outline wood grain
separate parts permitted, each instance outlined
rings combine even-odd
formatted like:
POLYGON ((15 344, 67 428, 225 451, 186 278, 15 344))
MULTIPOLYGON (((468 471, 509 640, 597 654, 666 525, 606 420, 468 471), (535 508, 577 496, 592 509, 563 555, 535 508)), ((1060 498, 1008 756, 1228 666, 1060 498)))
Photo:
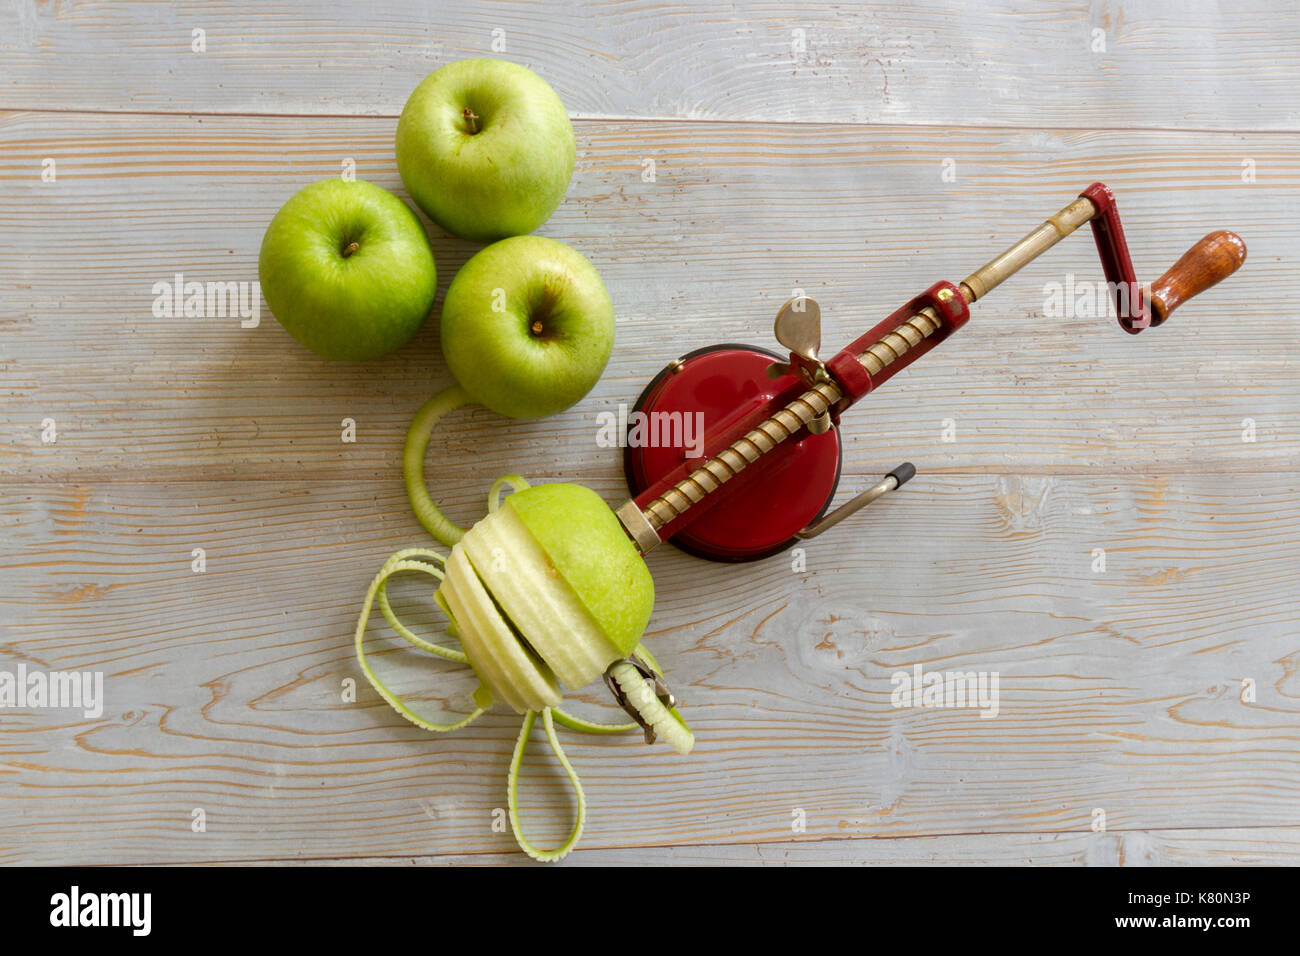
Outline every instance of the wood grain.
MULTIPOLYGON (((1300 457, 1300 392, 1290 355, 1300 344, 1300 326, 1279 316, 1276 291, 1290 281, 1289 254, 1300 245, 1300 135, 1069 133, 580 121, 580 165, 567 199, 542 231, 573 244, 598 266, 616 303, 620 338, 605 378, 579 407, 545 422, 513 424, 483 411, 452 416, 435 441, 447 470, 430 461, 435 480, 464 470, 473 486, 516 468, 581 477, 617 474, 616 457, 596 444, 600 413, 634 401, 643 384, 674 356, 720 340, 772 345, 771 322, 780 303, 799 287, 822 302, 825 344, 845 343, 937 278, 959 279, 1099 177, 1115 187, 1141 277, 1152 278, 1209 226, 1235 226, 1251 244, 1252 259, 1242 271, 1183 310, 1177 323, 1133 338, 1102 315, 1050 314, 1050 285, 1098 283, 1102 273, 1087 232, 1071 238, 982 302, 961 334, 853 411, 845 455, 849 473, 879 473, 911 457, 922 471, 1085 471, 1186 473, 1294 470, 1300 457), (1256 184, 1240 182, 1240 160, 1248 153, 1262 170, 1256 184), (957 156, 957 183, 941 183, 943 157, 957 156), (642 156, 658 156, 655 183, 642 182, 642 156), (1256 441, 1242 441, 1250 419, 1256 441)), ((0 353, 8 396, 0 437, 0 475, 85 480, 128 475, 154 480, 336 478, 397 469, 403 432, 421 401, 449 381, 438 350, 436 320, 395 356, 360 365, 322 361, 294 344, 262 304, 260 327, 244 330, 237 318, 154 317, 154 285, 182 275, 203 282, 256 281, 256 252, 267 221, 291 193, 354 158, 360 175, 401 192, 391 153, 392 120, 10 114, 0 117, 0 185, 23 256, 0 276, 0 353), (41 422, 49 416, 59 426, 56 445, 41 443, 41 422), (57 182, 39 178, 44 156, 57 157, 57 182), (347 417, 358 423, 356 444, 339 441, 347 417)), ((447 237, 431 225, 442 289, 477 246, 447 237)))
POLYGON ((5 67, 0 107, 227 113, 397 115, 414 85, 440 64, 469 56, 506 56, 542 73, 577 116, 919 124, 965 128, 975 125, 1097 128, 1299 129, 1294 80, 1300 65, 1300 12, 1293 4, 1254 0, 1100 4, 1075 0, 1044 6, 1017 0, 959 4, 922 0, 880 5, 750 0, 725 5, 669 5, 622 0, 595 3, 407 3, 400 0, 239 3, 168 2, 56 4, 17 0, 0 8, 0 47, 5 67), (205 30, 205 53, 192 52, 194 29, 205 30))
MULTIPOLYGON (((1290 581, 1275 572, 1300 560, 1300 513, 1292 476, 1166 477, 1147 487, 1108 477, 919 476, 901 492, 808 549, 800 572, 786 556, 747 566, 711 566, 667 548, 651 556, 659 597, 649 635, 700 739, 687 759, 626 739, 564 738, 593 805, 584 848, 789 843, 794 809, 808 818, 802 841, 955 834, 1089 832, 1095 807, 1114 830, 1293 826, 1300 761, 1297 614, 1290 581), (925 671, 998 671, 1001 711, 991 720, 970 709, 894 708, 891 675, 920 663, 925 671), (1106 572, 1092 571, 1095 548, 1107 551, 1106 572), (1244 679, 1255 682, 1256 702, 1241 702, 1244 679)), ((104 671, 108 707, 99 721, 62 711, 7 712, 0 742, 0 860, 48 861, 125 862, 364 857, 510 851, 510 835, 491 831, 518 718, 498 710, 467 730, 437 738, 403 722, 362 683, 356 704, 341 701, 342 680, 359 677, 349 645, 360 593, 387 552, 422 539, 395 475, 371 480, 10 485, 0 513, 7 534, 0 549, 0 664, 104 671), (192 808, 206 809, 207 833, 189 832, 192 808), (206 549, 207 572, 190 571, 194 547, 206 549)), ((460 709, 472 684, 449 666, 407 653, 380 655, 383 669, 434 713, 460 709)), ((569 797, 539 752, 529 758, 526 827, 542 841, 564 829, 569 797)), ((433 627, 426 590, 411 581, 394 592, 413 622, 433 627)), ((451 508, 472 519, 486 489, 457 486, 451 508)), ((386 631, 375 625, 372 651, 385 647, 386 631)), ((609 481, 595 487, 612 501, 620 489, 609 481)))
MULTIPOLYGON (((792 838, 785 842, 597 850, 579 848, 565 862, 572 866, 612 866, 645 865, 667 866, 808 865, 871 866, 1225 866, 1294 864, 1300 857, 1300 827, 1269 827, 1263 828, 1092 832, 1082 833, 1013 833, 957 834, 934 837, 844 839, 809 841, 792 838)), ((504 865, 514 862, 508 854, 454 854, 437 856, 302 861, 308 865, 400 865, 423 866, 504 865)))
MULTIPOLYGON (((434 320, 400 353, 362 366, 327 363, 297 347, 261 304, 260 326, 241 329, 238 318, 154 316, 155 282, 252 282, 265 223, 293 191, 354 161, 358 175, 403 194, 393 158, 394 120, 415 83, 440 64, 469 55, 502 55, 542 72, 574 114, 580 161, 566 200, 541 231, 576 246, 603 274, 618 310, 618 347, 601 384, 575 409, 541 422, 513 423, 476 409, 441 425, 427 471, 453 519, 474 521, 491 479, 505 472, 591 484, 612 503, 624 496, 617 450, 597 446, 597 413, 617 409, 674 356, 720 340, 772 346, 771 317, 796 288, 821 301, 826 346, 847 342, 938 278, 958 280, 1096 179, 1115 188, 1140 280, 1151 280, 1208 229, 1235 229, 1252 250, 1243 271, 1186 306, 1169 326, 1131 338, 1106 317, 1052 309, 1053 288, 1102 278, 1090 239, 1075 236, 992 295, 958 336, 848 416, 842 496, 909 458, 919 477, 795 555, 737 567, 705 564, 666 547, 650 556, 659 594, 649 636, 700 739, 689 759, 627 739, 562 737, 592 802, 587 833, 571 864, 1244 864, 1300 862, 1300 611, 1293 590, 1300 559, 1300 390, 1293 365, 1300 335, 1286 297, 1300 249, 1300 8, 1279 2, 1026 5, 743 1, 724 8, 611 0, 589 3, 43 3, 0 4, 0 204, 9 251, 0 281, 0 666, 104 672, 106 711, 0 711, 0 863, 529 863, 493 825, 518 719, 498 710, 467 730, 436 738, 404 722, 361 681, 350 646, 359 597, 387 553, 427 539, 409 513, 400 477, 401 438, 417 405, 447 381, 434 320), (892 706, 892 675, 922 668, 999 673, 1000 712, 892 706), (342 419, 355 420, 357 442, 341 442, 342 419)), ((461 709, 473 682, 464 672, 398 648, 378 621, 370 643, 381 673, 431 714, 461 709)), ((538 843, 559 842, 571 799, 536 735, 526 764, 525 827, 538 843)), ((432 634, 439 626, 423 581, 393 586, 403 619, 432 634)), ((442 289, 478 247, 431 229, 442 289)), ((595 688, 578 707, 608 713, 595 688)))

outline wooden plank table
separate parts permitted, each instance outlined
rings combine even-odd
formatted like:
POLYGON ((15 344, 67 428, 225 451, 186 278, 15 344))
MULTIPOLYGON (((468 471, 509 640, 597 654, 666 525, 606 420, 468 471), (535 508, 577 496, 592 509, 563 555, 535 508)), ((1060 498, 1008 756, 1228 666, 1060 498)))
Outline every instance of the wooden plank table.
MULTIPOLYGON (((539 232, 575 245, 600 269, 617 307, 619 340, 604 379, 579 406, 543 422, 509 422, 480 409, 456 414, 437 434, 428 474, 455 519, 474 521, 490 481, 503 472, 588 483, 613 504, 625 496, 618 452, 597 445, 598 414, 628 402, 669 358, 715 341, 771 342, 770 317, 796 287, 821 301, 825 344, 845 343, 937 278, 959 279, 1096 179, 1116 189, 1141 278, 1151 279, 1211 227, 1238 230, 1251 248, 1246 268, 1155 331, 1130 338, 1103 317, 1047 314, 1048 284, 1101 277, 1090 238, 1074 237, 980 304, 961 335, 847 415, 843 489, 861 487, 906 458, 920 469, 909 487, 791 556, 740 566, 710 565, 665 547, 650 557, 659 595, 648 638, 686 704, 699 743, 687 759, 629 738, 564 738, 592 807, 576 863, 1300 863, 1299 327, 1287 297, 1300 247, 1300 11, 1289 3, 939 4, 737 3, 718 8, 637 3, 55 3, 0 4, 0 208, 10 252, 0 273, 0 667, 104 672, 105 711, 0 710, 0 861, 12 863, 528 862, 495 822, 518 718, 499 708, 467 730, 436 738, 404 722, 360 681, 350 641, 363 588, 389 552, 429 540, 407 508, 399 466, 403 432, 419 402, 448 381, 433 322, 394 356, 358 365, 326 363, 298 347, 261 306, 261 321, 153 315, 156 282, 253 280, 263 228, 292 192, 354 160, 358 175, 402 194, 391 143, 403 100, 426 73, 455 58, 498 54, 539 71, 574 115, 579 162, 564 204, 539 232), (999 673, 1000 711, 894 707, 891 674, 923 669, 999 673)), ((527 764, 526 828, 542 844, 566 832, 572 797, 537 741, 527 764)), ((461 707, 472 682, 449 666, 405 654, 402 679, 435 710, 461 707)), ((430 227, 442 290, 476 247, 430 227)), ((434 633, 439 618, 412 581, 395 598, 414 625, 434 633)))

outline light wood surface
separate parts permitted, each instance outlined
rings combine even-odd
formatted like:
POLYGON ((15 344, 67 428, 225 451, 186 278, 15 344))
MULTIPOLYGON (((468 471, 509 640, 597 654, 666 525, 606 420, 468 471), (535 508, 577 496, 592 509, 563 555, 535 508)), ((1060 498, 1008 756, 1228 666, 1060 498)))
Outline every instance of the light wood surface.
MULTIPOLYGON (((401 436, 419 402, 448 381, 433 321, 400 353, 363 365, 328 364, 297 347, 261 303, 261 325, 242 329, 238 318, 158 318, 150 312, 157 281, 252 281, 264 225, 293 191, 354 159, 358 174, 403 195, 391 150, 396 115, 411 87, 442 61, 491 53, 492 29, 506 30, 507 53, 550 79, 574 115, 580 159, 567 199, 540 232, 573 244, 600 269, 617 307, 619 341, 605 378, 581 405, 542 423, 508 422, 480 409, 456 414, 437 432, 427 474, 454 519, 472 522, 497 474, 587 482, 613 504, 625 497, 618 451, 597 446, 597 414, 629 402, 670 358, 718 340, 772 346, 770 319, 797 287, 821 302, 826 346, 847 342, 938 278, 959 279, 1097 179, 1115 189, 1140 277, 1150 281, 1211 228, 1240 232, 1251 252, 1242 272, 1181 308, 1164 327, 1128 337, 1106 316, 1049 316, 1047 284, 1101 279, 1092 239, 1080 232, 992 295, 956 337, 847 415, 843 496, 906 459, 920 471, 912 483, 807 547, 803 569, 787 555, 746 566, 709 565, 664 547, 649 558, 659 594, 649 636, 699 737, 693 756, 561 732, 591 802, 587 833, 571 863, 1037 863, 1113 865, 1300 862, 1300 647, 1295 582, 1300 564, 1300 395, 1294 356, 1300 340, 1287 294, 1300 244, 1300 130, 1293 92, 1300 74, 1300 17, 1288 4, 1072 6, 1046 15, 1025 4, 740 5, 723 16, 646 4, 417 6, 276 3, 265 5, 2 5, 0 15, 0 206, 12 248, 0 280, 0 669, 103 670, 108 706, 97 720, 60 710, 0 710, 0 862, 528 863, 492 824, 519 720, 503 710, 454 735, 432 736, 404 722, 365 686, 350 650, 360 595, 387 553, 428 540, 407 508, 400 473, 401 436), (926 671, 998 671, 1000 712, 893 707, 890 676, 920 663, 926 671), (207 53, 188 51, 193 27, 206 29, 207 53), (1106 32, 1107 52, 1089 50, 1093 26, 1106 32), (340 441, 342 419, 356 421, 356 443, 340 441)), ((525 826, 541 842, 563 836, 571 801, 536 732, 526 771, 525 826)), ((465 673, 403 650, 379 662, 433 713, 464 708, 465 673)), ((431 228, 442 288, 477 248, 431 228)), ((438 629, 420 582, 400 582, 395 602, 426 633, 438 629)), ((586 712, 608 706, 591 687, 586 712)))
POLYGON ((499 52, 545 74, 576 116, 938 125, 1042 126, 1088 128, 1296 129, 1298 108, 1294 94, 1300 9, 1275 0, 1151 0, 1126 3, 908 0, 887 5, 749 0, 728 4, 669 4, 622 0, 456 4, 375 0, 364 3, 265 2, 60 4, 13 0, 0 8, 6 70, 0 105, 15 108, 224 113, 396 115, 419 79, 446 61, 499 52), (204 30, 204 53, 193 52, 195 30, 204 30))
MULTIPOLYGON (((807 840, 771 843, 694 846, 689 845, 610 850, 578 850, 570 857, 571 865, 760 865, 915 866, 1032 865, 1151 866, 1204 865, 1235 866, 1274 863, 1279 849, 1297 852, 1297 829, 1282 827, 1226 831, 1210 829, 1100 833, 1063 833, 961 834, 938 837, 807 840)), ((400 858, 391 857, 313 861, 309 865, 461 866, 512 863, 502 854, 448 855, 400 858)))

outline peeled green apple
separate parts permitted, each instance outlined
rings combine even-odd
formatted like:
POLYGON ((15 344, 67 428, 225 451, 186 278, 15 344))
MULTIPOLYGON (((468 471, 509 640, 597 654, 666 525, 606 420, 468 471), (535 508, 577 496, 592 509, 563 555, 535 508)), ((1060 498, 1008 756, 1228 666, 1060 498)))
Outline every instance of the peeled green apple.
POLYGON ((382 698, 407 719, 428 731, 445 732, 467 726, 499 700, 524 716, 506 778, 510 826, 521 849, 538 861, 555 861, 567 855, 580 840, 587 812, 582 784, 557 739, 555 724, 589 734, 615 734, 644 729, 647 744, 662 739, 681 755, 691 752, 695 739, 662 683, 664 672, 640 640, 653 608, 654 588, 650 573, 615 515, 593 491, 571 483, 532 487, 516 474, 497 480, 488 495, 488 515, 456 539, 449 555, 423 547, 403 549, 387 559, 367 590, 353 640, 362 671, 382 698), (367 623, 376 598, 387 621, 408 643, 444 658, 469 664, 481 683, 473 694, 474 710, 452 722, 436 722, 416 712, 386 685, 369 663, 364 646, 367 623), (534 721, 540 715, 552 751, 573 786, 577 816, 567 839, 557 847, 541 849, 526 839, 520 820, 518 790, 520 771, 534 721), (459 638, 461 650, 424 640, 400 623, 385 593, 388 578, 399 572, 419 572, 441 579, 433 599, 448 617, 447 635, 459 638), (636 722, 610 724, 578 717, 562 708, 565 689, 579 689, 602 674, 636 722), (503 505, 499 492, 504 484, 517 489, 503 505))
POLYGON ((574 484, 551 484, 515 492, 503 505, 475 524, 453 548, 447 568, 467 563, 467 569, 449 574, 440 589, 455 619, 471 663, 495 695, 522 711, 558 704, 554 679, 571 689, 579 689, 601 675, 611 663, 632 653, 639 641, 653 609, 654 587, 649 571, 609 507, 591 490, 574 484), (476 586, 491 598, 490 605, 476 599, 476 586))
POLYGON ((399 173, 410 195, 431 219, 454 236, 483 242, 530 233, 548 219, 562 199, 573 172, 576 150, 573 129, 561 99, 541 77, 521 65, 497 59, 468 59, 442 66, 419 84, 404 106, 396 132, 396 154, 399 173))
POLYGON ((494 243, 475 254, 453 279, 444 301, 441 322, 443 352, 451 372, 474 400, 501 414, 516 418, 539 418, 561 411, 584 397, 602 374, 612 351, 615 325, 613 304, 596 269, 581 254, 556 240, 537 236, 518 236, 494 243))
POLYGON ((261 244, 258 269, 262 292, 276 319, 299 343, 327 358, 359 361, 377 357, 404 345, 423 324, 433 305, 436 289, 436 267, 426 232, 415 213, 393 194, 370 182, 329 178, 309 185, 290 198, 271 220, 261 244))

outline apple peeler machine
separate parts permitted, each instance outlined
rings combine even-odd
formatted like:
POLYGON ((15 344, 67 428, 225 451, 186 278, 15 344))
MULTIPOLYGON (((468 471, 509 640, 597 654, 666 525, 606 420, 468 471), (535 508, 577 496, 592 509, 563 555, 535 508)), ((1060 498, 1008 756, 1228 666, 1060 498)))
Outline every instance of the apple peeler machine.
POLYGON ((1235 272, 1246 259, 1245 243, 1233 232, 1215 231, 1200 240, 1148 289, 1139 288, 1112 191, 1101 182, 1093 186, 958 284, 935 283, 828 360, 820 358, 820 311, 816 301, 805 297, 789 300, 776 315, 775 338, 788 351, 788 359, 767 349, 731 344, 709 346, 670 362, 644 389, 634 408, 652 420, 671 421, 700 413, 704 427, 701 457, 687 457, 687 448, 627 444, 623 461, 631 496, 616 513, 642 555, 667 540, 691 554, 717 561, 740 562, 766 557, 820 534, 912 478, 916 469, 905 462, 872 486, 827 514, 837 489, 841 464, 840 417, 847 409, 959 330, 970 318, 970 306, 1087 221, 1091 227, 1120 326, 1131 335, 1162 324, 1182 303, 1235 272))

